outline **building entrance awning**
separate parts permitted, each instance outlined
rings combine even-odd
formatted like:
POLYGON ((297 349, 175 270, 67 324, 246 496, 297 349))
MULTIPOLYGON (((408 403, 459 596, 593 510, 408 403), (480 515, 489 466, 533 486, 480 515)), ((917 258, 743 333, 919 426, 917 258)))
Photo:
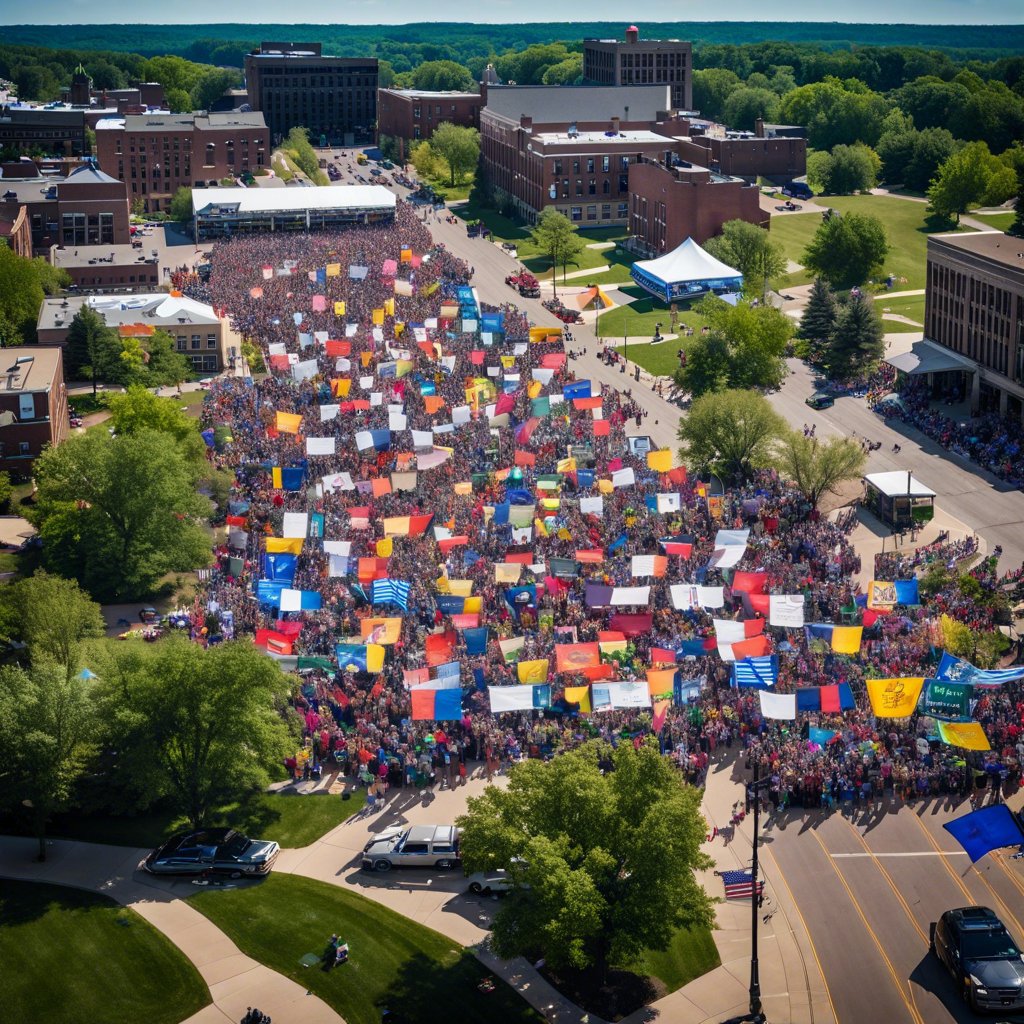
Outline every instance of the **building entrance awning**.
POLYGON ((913 343, 910 350, 893 356, 887 357, 885 361, 896 369, 910 375, 916 375, 948 371, 974 371, 978 368, 974 362, 931 340, 923 339, 913 343))

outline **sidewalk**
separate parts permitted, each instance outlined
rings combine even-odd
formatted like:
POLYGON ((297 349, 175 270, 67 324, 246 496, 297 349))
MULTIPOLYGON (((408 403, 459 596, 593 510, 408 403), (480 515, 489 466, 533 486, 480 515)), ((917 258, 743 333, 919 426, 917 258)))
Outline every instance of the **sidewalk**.
POLYGON ((307 1024, 345 1024, 341 1017, 319 998, 308 993, 299 985, 241 953, 228 937, 172 890, 178 883, 143 876, 137 867, 148 851, 116 846, 56 840, 49 842, 46 863, 34 861, 38 843, 32 838, 0 837, 0 876, 63 885, 99 892, 134 910, 165 935, 184 953, 197 969, 209 988, 212 1001, 184 1024, 238 1024, 250 1006, 256 1006, 282 1024, 300 1020, 307 1024))

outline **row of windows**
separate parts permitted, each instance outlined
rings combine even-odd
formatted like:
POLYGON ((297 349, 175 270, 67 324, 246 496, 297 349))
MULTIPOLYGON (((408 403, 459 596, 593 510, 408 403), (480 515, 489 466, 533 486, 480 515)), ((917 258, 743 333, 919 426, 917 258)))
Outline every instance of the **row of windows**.
POLYGON ((114 244, 114 213, 103 213, 86 215, 85 213, 63 213, 62 218, 62 241, 65 246, 81 246, 97 244, 114 244))
MULTIPOLYGON (((191 341, 191 350, 199 350, 202 346, 202 336, 199 334, 191 334, 190 339, 188 336, 176 335, 176 346, 178 352, 186 352, 191 341)), ((217 335, 212 333, 206 335, 206 347, 209 349, 217 349, 217 335)))
POLYGON ((319 88, 323 89, 368 87, 376 89, 378 84, 376 78, 370 78, 345 71, 340 71, 327 75, 303 75, 283 76, 272 81, 260 81, 260 90, 267 94, 288 88, 300 88, 304 89, 319 88))
MULTIPOLYGON (((585 165, 586 173, 595 173, 598 157, 589 157, 584 160, 576 159, 571 160, 572 171, 575 175, 581 173, 581 166, 585 165)), ((555 158, 552 162, 552 173, 556 176, 561 176, 563 172, 563 165, 568 166, 570 162, 555 158)), ((601 171, 607 174, 610 170, 612 159, 610 155, 604 155, 599 158, 601 171)), ((624 171, 628 168, 630 161, 629 156, 621 156, 620 161, 620 166, 624 171)))
POLYGON ((670 52, 644 53, 620 53, 620 63, 622 68, 643 67, 686 67, 688 54, 675 51, 670 52))
MULTIPOLYGON (((30 443, 22 440, 18 445, 17 455, 20 457, 28 456, 31 454, 30 443)), ((8 456, 5 443, 0 442, 0 459, 14 456, 13 452, 8 456)))
MULTIPOLYGON (((572 206, 569 214, 571 221, 578 222, 584 220, 584 207, 578 206, 572 206)), ((598 219, 598 205, 589 205, 585 207, 586 220, 593 221, 598 219)), ((602 204, 600 208, 600 219, 609 221, 612 217, 612 204, 602 204)), ((618 203, 616 218, 621 219, 626 218, 628 213, 628 203, 618 203)))
MULTIPOLYGON (((584 181, 580 179, 575 179, 575 196, 598 195, 597 180, 592 178, 586 184, 586 192, 584 188, 584 181)), ((618 176, 618 186, 617 191, 621 193, 628 192, 628 175, 623 174, 618 176)), ((612 182, 610 178, 604 178, 601 183, 600 194, 607 195, 611 194, 612 188, 612 182)), ((570 179, 564 178, 561 182, 561 195, 564 199, 570 195, 570 179)), ((553 182, 549 189, 553 199, 556 186, 553 182)))

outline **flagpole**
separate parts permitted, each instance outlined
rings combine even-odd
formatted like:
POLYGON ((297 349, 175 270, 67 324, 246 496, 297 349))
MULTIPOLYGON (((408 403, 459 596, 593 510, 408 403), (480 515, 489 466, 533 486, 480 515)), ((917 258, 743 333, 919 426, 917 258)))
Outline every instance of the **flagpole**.
POLYGON ((752 870, 751 919, 752 951, 751 956, 749 994, 750 998, 749 1009, 749 1016, 757 1020, 762 1010, 759 976, 758 949, 758 917, 760 908, 758 874, 759 815, 760 812, 759 755, 755 750, 753 761, 753 780, 752 784, 753 802, 753 847, 752 870))

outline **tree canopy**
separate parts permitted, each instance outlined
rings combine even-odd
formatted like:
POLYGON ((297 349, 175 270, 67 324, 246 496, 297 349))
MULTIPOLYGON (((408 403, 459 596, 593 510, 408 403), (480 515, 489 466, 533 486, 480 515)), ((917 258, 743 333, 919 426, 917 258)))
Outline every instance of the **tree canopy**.
POLYGON ((836 299, 825 278, 817 277, 814 281, 796 333, 805 344, 802 351, 798 350, 798 354, 814 363, 820 362, 833 332, 838 314, 836 299))
POLYGON ((733 388, 773 389, 779 387, 785 375, 784 351, 794 331, 792 320, 773 306, 740 302, 733 306, 714 296, 708 296, 695 306, 695 311, 708 322, 709 332, 694 339, 688 351, 686 365, 678 371, 675 378, 678 385, 696 397, 711 391, 733 388))
POLYGON ((463 860, 468 871, 506 869, 516 888, 498 908, 493 921, 493 948, 502 957, 538 952, 555 968, 602 967, 634 957, 644 948, 666 949, 679 928, 712 925, 714 905, 693 874, 712 865, 702 848, 707 826, 700 813, 700 790, 688 786, 650 742, 638 749, 623 743, 615 750, 593 741, 550 762, 526 761, 513 768, 507 789, 488 787, 480 797, 470 797, 468 813, 459 819, 463 860))
POLYGON ((857 191, 867 191, 875 186, 881 165, 880 157, 870 147, 859 143, 852 145, 837 145, 829 152, 815 151, 808 155, 807 176, 810 184, 827 194, 838 195, 850 194, 857 191))
POLYGON ((872 274, 880 271, 889 248, 886 232, 880 220, 872 215, 854 213, 840 214, 829 210, 804 252, 802 261, 810 271, 826 279, 835 287, 850 287, 864 283, 872 274))
POLYGON ((823 356, 824 365, 831 379, 847 380, 861 376, 872 369, 884 355, 884 331, 881 319, 872 299, 864 296, 856 296, 839 307, 835 323, 823 356))
POLYGON ((960 215, 985 198, 993 175, 1001 171, 1003 167, 984 142, 974 142, 953 153, 939 167, 935 177, 928 189, 929 210, 940 217, 959 221, 960 215))
POLYGON ((679 452, 681 460, 694 471, 712 469, 730 476, 748 477, 757 469, 773 465, 775 445, 786 429, 785 421, 763 396, 748 390, 726 390, 706 394, 694 400, 688 414, 680 420, 678 434, 681 445, 679 452))
POLYGON ((194 569, 208 561, 210 544, 202 525, 210 513, 210 502, 196 492, 197 470, 168 435, 149 428, 112 438, 88 431, 44 452, 34 465, 38 487, 37 502, 30 514, 42 537, 44 563, 48 569, 79 580, 84 588, 101 600, 127 599, 148 596, 164 573, 194 569))
POLYGON ((478 130, 472 127, 460 126, 447 122, 442 122, 434 130, 429 141, 430 149, 444 160, 448 168, 450 179, 449 184, 453 186, 476 167, 480 152, 480 142, 478 130))
POLYGON ((293 738, 283 713, 290 683, 278 666, 247 641, 232 641, 205 649, 183 638, 171 637, 154 649, 135 643, 115 648, 108 644, 96 667, 101 683, 100 698, 112 741, 120 752, 117 769, 123 785, 133 788, 143 806, 167 796, 198 828, 217 804, 266 787, 270 780, 269 769, 282 761, 293 738))
POLYGON ((802 431, 790 430, 782 435, 778 448, 778 462, 783 475, 792 480, 811 505, 817 507, 825 493, 836 493, 844 481, 861 479, 867 458, 859 443, 848 437, 835 437, 826 441, 804 435, 802 431))
POLYGON ((560 265, 564 268, 582 253, 584 245, 577 228, 563 213, 549 207, 542 212, 531 232, 532 239, 539 249, 550 258, 552 269, 553 292, 557 294, 554 270, 560 265))
POLYGON ((18 255, 7 245, 0 243, 0 344, 6 348, 36 341, 36 322, 44 296, 55 294, 71 282, 65 271, 54 267, 40 257, 30 259, 18 255))
POLYGON ((768 231, 754 224, 741 220, 731 220, 723 225, 721 234, 710 239, 704 244, 704 248, 711 254, 728 265, 740 271, 744 279, 744 290, 751 294, 762 297, 767 293, 769 280, 785 273, 787 262, 782 246, 773 241, 768 231))

